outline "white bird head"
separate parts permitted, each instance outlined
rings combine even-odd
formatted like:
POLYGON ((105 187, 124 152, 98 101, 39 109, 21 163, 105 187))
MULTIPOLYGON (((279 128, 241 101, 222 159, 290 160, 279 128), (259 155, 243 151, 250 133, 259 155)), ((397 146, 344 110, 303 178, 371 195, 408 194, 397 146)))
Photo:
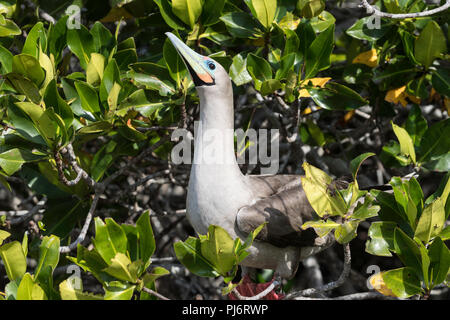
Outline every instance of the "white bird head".
POLYGON ((186 66, 197 89, 215 92, 228 91, 231 86, 230 77, 226 71, 218 62, 207 56, 200 55, 194 51, 173 34, 169 32, 165 33, 180 55, 186 66))

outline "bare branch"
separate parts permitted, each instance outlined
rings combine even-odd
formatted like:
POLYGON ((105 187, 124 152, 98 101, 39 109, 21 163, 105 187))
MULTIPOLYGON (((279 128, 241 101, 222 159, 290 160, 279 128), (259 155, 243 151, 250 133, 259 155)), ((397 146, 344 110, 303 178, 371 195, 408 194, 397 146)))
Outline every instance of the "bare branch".
POLYGON ((40 213, 43 208, 45 208, 45 204, 47 200, 47 198, 45 197, 40 201, 30 210, 24 214, 18 217, 13 219, 10 221, 9 222, 10 225, 16 225, 21 223, 32 217, 34 214, 39 213, 40 213))
POLYGON ((387 296, 385 296, 377 292, 363 292, 361 293, 356 293, 342 296, 333 298, 319 298, 303 297, 299 297, 293 299, 295 300, 370 300, 396 300, 396 298, 387 296))
POLYGON ((142 291, 143 291, 158 298, 162 300, 170 300, 170 299, 160 294, 159 293, 144 286, 142 289, 142 291))
POLYGON ((99 200, 101 192, 96 192, 84 224, 80 233, 76 240, 73 242, 68 246, 66 246, 60 247, 60 253, 68 253, 76 248, 78 244, 82 242, 85 238, 91 221, 99 200))
POLYGON ((434 9, 428 10, 422 12, 412 13, 398 14, 394 14, 383 12, 379 10, 375 7, 369 4, 367 0, 361 0, 362 2, 362 6, 364 6, 369 14, 373 14, 380 17, 395 19, 399 19, 416 18, 429 16, 447 10, 450 6, 450 0, 447 0, 445 4, 442 6, 438 7, 434 9))
POLYGON ((341 286, 349 276, 351 268, 351 256, 350 245, 347 243, 343 245, 344 249, 344 263, 343 270, 339 278, 335 281, 329 283, 317 288, 310 288, 288 294, 285 298, 287 300, 302 296, 310 296, 314 294, 321 293, 335 289, 341 286))

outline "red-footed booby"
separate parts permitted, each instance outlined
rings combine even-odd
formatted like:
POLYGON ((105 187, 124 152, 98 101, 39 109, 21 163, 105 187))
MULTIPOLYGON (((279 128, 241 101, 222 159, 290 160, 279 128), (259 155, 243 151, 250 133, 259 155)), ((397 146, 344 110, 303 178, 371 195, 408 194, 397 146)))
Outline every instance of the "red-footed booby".
POLYGON ((241 266, 264 269, 273 269, 276 276, 289 279, 293 277, 301 260, 326 248, 333 242, 332 237, 319 238, 312 229, 301 230, 302 223, 314 218, 315 214, 307 199, 302 187, 300 176, 294 175, 244 175, 239 168, 234 151, 234 118, 233 95, 231 80, 225 69, 213 59, 196 53, 170 32, 166 34, 184 61, 194 82, 200 101, 200 131, 194 138, 194 161, 191 168, 187 199, 187 217, 197 233, 206 234, 210 224, 221 226, 234 238, 239 237, 245 240, 246 236, 263 223, 267 222, 249 250, 250 254, 242 261, 241 266), (222 152, 209 153, 212 149, 205 145, 205 141, 222 147, 222 152))

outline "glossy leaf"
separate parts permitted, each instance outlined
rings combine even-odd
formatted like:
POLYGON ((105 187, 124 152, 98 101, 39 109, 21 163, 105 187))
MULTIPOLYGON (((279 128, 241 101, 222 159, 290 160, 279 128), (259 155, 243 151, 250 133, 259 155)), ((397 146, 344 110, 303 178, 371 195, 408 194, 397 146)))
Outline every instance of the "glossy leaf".
POLYGON ((312 99, 321 107, 325 109, 332 110, 349 110, 358 108, 364 106, 368 102, 357 93, 351 89, 347 87, 337 83, 333 82, 328 82, 323 88, 319 88, 313 87, 307 89, 312 99))
POLYGON ((414 147, 413 141, 406 130, 405 129, 398 126, 391 122, 393 130, 399 141, 400 145, 400 152, 404 155, 410 157, 413 163, 417 162, 416 161, 416 155, 414 147))
POLYGON ((435 58, 439 57, 442 52, 443 54, 446 50, 446 39, 441 29, 438 24, 434 21, 430 21, 422 31, 419 36, 415 41, 414 54, 415 58, 427 68, 431 65, 435 58))
POLYGON ((334 44, 334 25, 332 25, 317 36, 306 51, 305 66, 305 79, 311 78, 315 76, 318 72, 327 68, 331 65, 330 57, 334 44))
POLYGON ((19 241, 14 241, 9 243, 5 244, 0 247, 0 256, 3 262, 6 273, 11 282, 20 278, 25 274, 27 265, 26 263, 26 259, 21 245, 19 241))
POLYGON ((383 256, 392 256, 391 251, 395 251, 394 244, 394 232, 396 227, 396 223, 387 221, 378 221, 372 223, 369 229, 368 234, 370 238, 366 243, 366 252, 374 255, 383 256))

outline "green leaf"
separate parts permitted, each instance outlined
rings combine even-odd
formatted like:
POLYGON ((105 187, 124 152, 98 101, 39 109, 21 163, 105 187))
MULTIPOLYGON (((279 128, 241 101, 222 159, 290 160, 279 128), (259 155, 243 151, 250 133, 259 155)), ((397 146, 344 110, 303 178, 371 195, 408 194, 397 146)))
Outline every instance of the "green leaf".
POLYGON ((447 153, 450 149, 450 139, 447 137, 450 136, 450 119, 446 119, 438 122, 429 127, 425 132, 420 143, 418 154, 418 162, 424 162, 434 160, 439 157, 447 153))
POLYGON ((171 3, 167 0, 154 0, 154 1, 157 5, 159 8, 160 13, 167 25, 176 30, 181 30, 185 29, 185 25, 183 23, 172 11, 172 7, 171 3))
POLYGON ((67 44, 69 48, 78 58, 80 62, 81 67, 86 70, 92 53, 95 52, 95 47, 94 40, 92 35, 87 28, 81 25, 79 29, 74 28, 67 30, 67 44))
POLYGON ((36 283, 34 283, 33 278, 29 273, 26 273, 23 277, 17 290, 17 295, 16 299, 19 300, 47 300, 47 296, 45 294, 44 290, 36 283))
POLYGON ((394 232, 397 224, 395 222, 383 221, 372 222, 367 235, 371 238, 366 243, 366 252, 367 252, 373 255, 384 256, 392 256, 391 251, 395 251, 394 244, 394 232))
MULTIPOLYGON (((277 0, 251 0, 251 5, 253 9, 254 13, 261 24, 268 30, 271 26, 274 20, 276 11, 277 9, 277 0)), ((248 5, 249 1, 247 1, 248 5)))
POLYGON ((353 159, 350 163, 350 170, 352 174, 354 180, 356 181, 357 174, 362 163, 363 162, 368 158, 375 155, 374 153, 369 152, 360 155, 353 159))
POLYGON ((411 158, 412 161, 415 165, 416 161, 416 155, 413 141, 406 130, 396 125, 392 122, 391 123, 394 132, 398 139, 400 144, 400 153, 411 158))
POLYGON ((122 228, 110 218, 106 218, 106 225, 98 216, 95 220, 95 237, 93 240, 94 245, 96 250, 108 265, 113 258, 119 253, 126 254, 127 244, 127 239, 125 234, 122 228))
POLYGON ((392 292, 396 296, 400 298, 407 298, 413 295, 421 293, 421 286, 420 281, 414 273, 414 271, 410 268, 400 268, 398 269, 391 270, 381 273, 382 277, 385 284, 392 292))
POLYGON ((336 20, 334 16, 329 12, 325 11, 322 11, 319 15, 314 17, 310 20, 311 26, 316 33, 318 33, 322 32, 332 25, 334 25, 336 20))
POLYGON ((70 16, 64 16, 59 19, 56 24, 52 26, 49 31, 48 38, 48 47, 50 56, 54 57, 55 64, 58 65, 62 59, 62 55, 63 51, 67 45, 66 37, 67 29, 67 21, 70 16))
POLYGON ((202 13, 200 19, 202 25, 207 26, 212 25, 218 22, 226 1, 224 0, 204 0, 203 8, 202 13))
POLYGON ((235 85, 240 86, 244 84, 248 83, 252 81, 252 77, 250 75, 247 70, 246 60, 242 55, 241 53, 234 55, 232 62, 233 61, 231 66, 230 67, 229 74, 235 85))
POLYGON ((422 115, 420 107, 414 104, 411 109, 407 119, 405 123, 405 128, 412 140, 415 146, 419 146, 421 139, 428 127, 426 119, 422 115))
POLYGON ((338 227, 335 230, 335 235, 336 241, 337 241, 341 244, 347 243, 349 242, 357 236, 357 228, 359 224, 359 221, 351 220, 342 224, 338 227))
POLYGON ((4 266, 6 270, 7 275, 10 280, 13 281, 20 278, 25 274, 27 265, 26 264, 26 259, 20 242, 14 241, 9 243, 5 244, 0 247, 0 257, 2 258, 4 266))
POLYGON ((185 241, 179 241, 174 244, 174 249, 177 259, 191 272, 199 276, 206 277, 216 277, 219 275, 212 264, 202 256, 201 251, 201 243, 199 238, 190 237, 185 241))
POLYGON ((104 271, 110 275, 120 280, 127 281, 132 283, 136 283, 137 279, 136 275, 133 275, 130 271, 129 267, 131 263, 130 259, 124 254, 119 252, 111 259, 110 264, 104 271))
POLYGON ((94 88, 87 83, 80 81, 76 81, 75 83, 75 87, 80 98, 83 109, 89 112, 94 113, 100 113, 101 111, 97 93, 94 88))
POLYGON ((160 108, 164 106, 169 104, 169 102, 177 102, 175 101, 166 101, 162 100, 150 102, 144 90, 140 89, 131 94, 131 95, 122 101, 116 113, 119 116, 123 116, 130 110, 135 110, 139 112, 144 116, 149 117, 156 111, 160 108))
POLYGON ((448 97, 450 97, 450 72, 446 69, 444 69, 441 65, 437 70, 433 72, 431 82, 432 80, 432 85, 435 90, 439 93, 448 97))
POLYGON ((11 175, 18 171, 24 163, 29 162, 37 161, 42 159, 44 157, 41 155, 36 155, 27 150, 23 149, 14 148, 4 152, 0 154, 0 168, 2 168, 7 175, 11 175))
POLYGON ((8 238, 11 234, 9 232, 2 230, 0 230, 0 245, 2 244, 4 240, 8 238))
POLYGON ((49 235, 52 234, 64 239, 72 230, 75 227, 76 223, 86 216, 88 209, 83 201, 77 199, 69 198, 67 199, 58 199, 57 201, 49 200, 47 201, 48 206, 46 210, 42 221, 47 227, 45 234, 49 235))
POLYGON ((379 27, 374 24, 374 17, 370 16, 357 20, 350 28, 346 30, 346 33, 352 37, 361 40, 366 40, 372 42, 377 40, 381 38, 390 31, 393 22, 388 21, 381 19, 379 27))
POLYGON ((450 251, 441 239, 440 237, 436 237, 433 242, 428 249, 428 253, 430 260, 430 279, 434 286, 435 286, 441 283, 445 280, 450 268, 450 251))
POLYGON ((345 202, 338 192, 335 196, 331 195, 327 188, 332 184, 332 179, 326 173, 319 169, 314 167, 306 162, 304 162, 303 167, 305 171, 305 177, 301 178, 302 186, 311 205, 317 214, 321 217, 325 215, 345 215, 347 210, 345 202))
POLYGON ((40 251, 39 260, 34 273, 34 278, 38 281, 43 285, 51 283, 51 279, 53 271, 56 267, 59 261, 59 257, 60 255, 59 251, 60 245, 60 239, 57 237, 52 235, 50 236, 45 236, 42 240, 40 247, 40 251))
POLYGON ((280 63, 280 67, 276 72, 275 78, 279 80, 285 79, 288 75, 291 70, 293 69, 296 57, 296 53, 292 52, 283 56, 281 59, 280 63))
POLYGON ((9 50, 4 47, 0 45, 0 56, 1 72, 2 74, 6 74, 12 72, 12 63, 13 55, 9 50))
POLYGON ((260 91, 263 96, 271 94, 277 90, 282 89, 282 83, 278 80, 274 79, 270 79, 263 82, 262 82, 260 91))
POLYGON ((113 281, 109 282, 104 288, 105 292, 104 300, 131 300, 132 297, 136 286, 130 284, 117 281, 113 281))
POLYGON ((225 276, 233 267, 236 263, 236 258, 234 250, 234 240, 230 236, 223 228, 214 225, 210 225, 208 229, 207 239, 200 239, 201 243, 201 252, 202 256, 206 258, 215 268, 220 274, 225 276))
POLYGON ((430 20, 426 26, 422 31, 419 36, 415 41, 414 52, 415 58, 427 68, 431 65, 435 58, 437 58, 442 54, 440 53, 445 53, 447 49, 446 44, 446 38, 444 34, 438 24, 434 21, 430 20))
POLYGON ((314 40, 306 51, 305 66, 305 79, 313 78, 318 72, 330 67, 331 63, 330 59, 331 53, 333 49, 334 43, 334 25, 331 26, 318 35, 314 40))
POLYGON ((251 53, 247 57, 247 69, 249 73, 252 77, 255 82, 255 89, 260 90, 263 82, 272 79, 272 70, 270 65, 268 61, 251 53))
POLYGON ((4 23, 0 24, 0 37, 6 37, 19 35, 21 34, 21 30, 13 21, 8 19, 4 19, 4 23))
POLYGON ((315 87, 307 88, 307 90, 313 100, 321 107, 325 109, 332 110, 349 110, 358 108, 362 106, 367 105, 368 102, 364 99, 357 93, 351 89, 347 87, 337 83, 333 82, 328 82, 323 88, 315 87))
POLYGON ((406 214, 407 220, 414 230, 416 221, 417 213, 417 206, 413 202, 409 193, 409 183, 404 181, 399 177, 393 177, 390 182, 394 192, 395 201, 397 202, 397 206, 399 210, 406 214))
POLYGON ((416 228, 414 236, 426 243, 435 236, 439 234, 443 228, 445 223, 445 214, 444 205, 439 197, 424 209, 421 215, 416 228))
POLYGON ((136 72, 129 72, 128 74, 132 79, 138 83, 143 84, 147 87, 147 89, 157 90, 161 96, 166 96, 175 93, 175 87, 169 72, 168 73, 168 69, 160 65, 154 63, 144 62, 138 62, 129 66, 136 72))
POLYGON ((394 242, 395 252, 399 257, 405 266, 412 268, 416 274, 422 276, 422 259, 420 251, 418 246, 416 242, 405 234, 402 230, 397 227, 394 232, 394 242))
POLYGON ((68 104, 60 95, 57 88, 56 82, 57 81, 53 79, 47 86, 44 96, 44 100, 45 104, 49 107, 53 107, 55 111, 63 120, 66 128, 69 128, 72 124, 74 118, 72 110, 68 104))
POLYGON ((43 51, 46 51, 47 45, 47 36, 45 28, 43 22, 37 22, 29 32, 24 45, 21 52, 27 54, 39 59, 39 48, 42 48, 43 51))
POLYGON ((141 260, 145 263, 150 259, 153 254, 155 250, 155 241, 151 225, 150 218, 150 211, 148 210, 142 214, 137 221, 136 225, 138 232, 140 253, 139 256, 141 260))
POLYGON ((42 99, 38 88, 36 84, 22 75, 17 73, 7 73, 5 77, 10 86, 14 88, 17 92, 24 95, 32 102, 36 104, 40 104, 41 100, 42 99))
POLYGON ((86 70, 86 77, 87 83, 93 86, 95 86, 99 85, 103 77, 104 70, 105 66, 105 59, 103 55, 96 53, 92 53, 86 70))
POLYGON ((327 221, 322 220, 319 220, 315 221, 309 221, 305 223, 300 227, 304 230, 308 228, 313 228, 319 237, 323 237, 329 233, 331 231, 341 226, 341 224, 333 221, 331 220, 325 220, 327 221))
POLYGON ((220 20, 224 22, 229 32, 233 37, 240 38, 248 38, 252 39, 260 37, 263 35, 259 24, 252 16, 245 12, 229 12, 220 17, 220 20))
POLYGON ((12 64, 12 72, 20 74, 30 80, 39 87, 45 79, 45 74, 40 65, 39 61, 34 57, 30 55, 26 54, 20 54, 13 57, 12 64))
POLYGON ((103 297, 101 296, 88 293, 84 293, 81 287, 79 290, 74 288, 70 280, 70 279, 60 282, 59 289, 62 301, 63 300, 103 300, 103 297))
POLYGON ((99 92, 100 99, 101 103, 105 106, 108 104, 107 101, 112 89, 116 83, 122 86, 120 75, 120 71, 115 59, 112 59, 107 65, 104 71, 102 80, 100 85, 99 92))
POLYGON ((192 28, 195 24, 200 16, 202 12, 202 7, 203 1, 199 0, 172 0, 172 10, 175 15, 181 20, 192 28))

